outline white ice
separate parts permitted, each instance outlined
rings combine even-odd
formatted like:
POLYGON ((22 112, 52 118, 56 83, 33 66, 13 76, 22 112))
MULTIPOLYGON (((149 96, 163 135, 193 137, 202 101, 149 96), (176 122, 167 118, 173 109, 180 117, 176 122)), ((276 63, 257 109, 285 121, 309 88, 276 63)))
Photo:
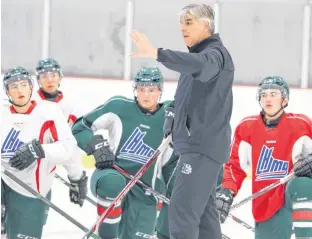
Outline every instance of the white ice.
MULTIPOLYGON (((86 201, 83 206, 83 208, 69 202, 69 191, 67 187, 57 179, 55 179, 52 191, 52 202, 78 221, 86 227, 90 228, 96 220, 96 207, 86 201)), ((85 233, 52 209, 50 209, 48 220, 44 230, 43 239, 81 239, 85 233)), ((253 232, 245 228, 241 225, 228 218, 226 222, 222 226, 223 234, 232 239, 253 239, 254 236, 253 232)), ((253 226, 254 221, 251 212, 251 204, 248 203, 232 212, 232 214, 253 226)), ((250 195, 251 191, 250 188, 251 184, 250 180, 245 180, 245 181, 239 194, 235 200, 238 201, 250 195)), ((63 167, 57 167, 57 173, 67 179, 66 173, 63 167)), ((92 173, 93 169, 88 169, 88 175, 92 173)), ((94 199, 90 191, 89 196, 94 199)))

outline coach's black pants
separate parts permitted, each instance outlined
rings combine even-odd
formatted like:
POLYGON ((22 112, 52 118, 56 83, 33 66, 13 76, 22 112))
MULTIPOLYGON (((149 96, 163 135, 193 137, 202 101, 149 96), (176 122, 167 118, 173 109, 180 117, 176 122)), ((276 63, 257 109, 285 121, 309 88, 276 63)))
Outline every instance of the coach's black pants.
POLYGON ((215 203, 216 185, 219 171, 223 165, 204 155, 196 153, 187 153, 180 156, 174 188, 171 197, 169 209, 169 221, 170 239, 220 239, 222 238, 218 212, 217 212, 215 203))

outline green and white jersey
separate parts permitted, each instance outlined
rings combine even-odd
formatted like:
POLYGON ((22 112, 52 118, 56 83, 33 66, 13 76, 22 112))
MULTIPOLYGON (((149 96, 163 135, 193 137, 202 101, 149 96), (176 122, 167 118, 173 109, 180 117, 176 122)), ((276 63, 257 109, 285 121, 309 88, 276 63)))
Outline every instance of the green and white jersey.
MULTIPOLYGON (((105 103, 83 117, 77 120, 72 129, 74 135, 80 148, 85 150, 93 134, 100 130, 108 130, 108 139, 111 148, 115 154, 116 158, 116 164, 124 169, 134 176, 140 168, 147 162, 161 143, 163 139, 163 126, 165 118, 165 112, 164 107, 171 102, 161 103, 158 111, 153 114, 146 114, 141 111, 135 100, 126 98, 121 96, 114 96, 105 103)), ((156 178, 161 179, 164 183, 168 183, 177 162, 177 158, 173 153, 172 149, 169 147, 148 170, 140 179, 146 183, 155 186, 156 178)))

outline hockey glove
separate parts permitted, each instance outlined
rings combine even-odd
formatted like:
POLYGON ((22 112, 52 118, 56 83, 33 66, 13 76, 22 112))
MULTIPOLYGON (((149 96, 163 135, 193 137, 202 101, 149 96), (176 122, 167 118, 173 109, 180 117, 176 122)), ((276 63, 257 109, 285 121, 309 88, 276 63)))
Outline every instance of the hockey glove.
POLYGON ((88 146, 86 151, 88 155, 93 155, 96 161, 95 166, 97 169, 101 169, 108 168, 112 167, 115 161, 115 156, 114 154, 109 147, 109 142, 105 139, 104 139, 102 135, 94 135, 89 142, 88 146))
POLYGON ((164 136, 167 137, 170 133, 171 135, 173 127, 174 121, 174 102, 173 100, 165 109, 165 120, 163 128, 164 136))
POLYGON ((225 188, 220 188, 216 195, 216 202, 217 210, 218 210, 221 223, 224 223, 229 214, 230 208, 233 202, 234 195, 233 194, 229 189, 225 188))
POLYGON ((312 178, 312 154, 310 154, 298 160, 294 165, 294 174, 298 177, 308 177, 312 178))
POLYGON ((28 167, 38 159, 45 158, 45 154, 43 149, 40 143, 37 139, 33 139, 31 142, 27 143, 24 144, 15 151, 13 156, 9 162, 11 166, 11 167, 15 168, 19 170, 23 170, 28 167))
POLYGON ((73 180, 68 177, 72 187, 69 192, 70 201, 75 204, 79 204, 81 208, 82 204, 83 206, 84 201, 86 198, 88 190, 87 181, 88 183, 88 178, 85 171, 83 171, 83 173, 80 179, 78 180, 73 180))
POLYGON ((6 209, 4 204, 1 204, 1 235, 2 235, 6 234, 5 227, 5 221, 6 209))

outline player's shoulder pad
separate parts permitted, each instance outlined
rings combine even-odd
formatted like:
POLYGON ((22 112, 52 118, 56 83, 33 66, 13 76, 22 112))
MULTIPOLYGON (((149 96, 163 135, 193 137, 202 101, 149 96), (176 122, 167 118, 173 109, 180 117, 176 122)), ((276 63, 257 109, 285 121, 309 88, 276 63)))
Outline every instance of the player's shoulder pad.
POLYGON ((167 107, 171 102, 172 104, 173 100, 165 100, 167 101, 163 101, 162 103, 164 107, 167 107))
POLYGON ((260 115, 252 115, 250 116, 244 117, 239 123, 238 125, 254 124, 256 122, 260 119, 261 119, 260 115))
POLYGON ((132 99, 130 99, 123 96, 116 96, 109 98, 104 104, 100 105, 90 112, 84 115, 84 117, 87 117, 93 114, 100 115, 98 114, 112 113, 119 114, 117 113, 122 112, 122 109, 129 104, 133 104, 136 102, 132 99))
POLYGON ((104 105, 117 107, 120 107, 126 104, 131 104, 135 103, 135 100, 134 99, 130 99, 126 97, 122 96, 112 96, 114 97, 109 98, 104 105))
POLYGON ((304 114, 294 113, 286 113, 287 120, 288 119, 289 119, 293 121, 297 124, 298 124, 305 126, 309 126, 307 127, 312 128, 312 119, 308 117, 308 116, 304 114))
POLYGON ((37 104, 38 109, 37 110, 41 116, 42 116, 47 119, 51 119, 64 118, 65 120, 65 117, 58 104, 54 102, 48 101, 44 100, 46 101, 36 102, 37 104))

